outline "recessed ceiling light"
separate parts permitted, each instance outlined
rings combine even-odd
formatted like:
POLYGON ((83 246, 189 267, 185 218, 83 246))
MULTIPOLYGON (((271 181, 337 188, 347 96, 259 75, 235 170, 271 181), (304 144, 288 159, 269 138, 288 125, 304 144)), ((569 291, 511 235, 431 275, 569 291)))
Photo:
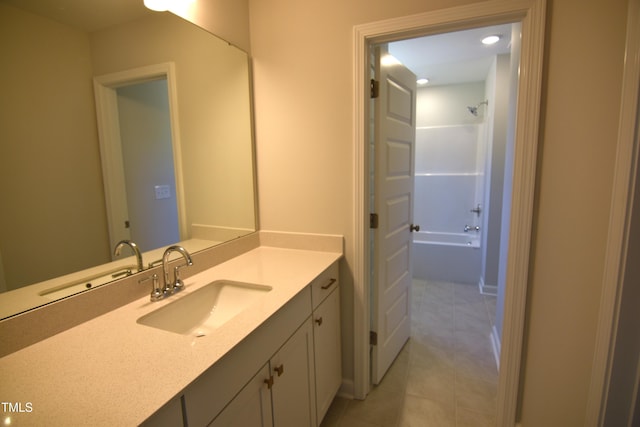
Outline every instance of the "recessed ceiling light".
POLYGON ((420 85, 426 85, 429 81, 429 79, 427 78, 420 78, 417 80, 417 84, 420 85))
POLYGON ((488 36, 482 39, 482 43, 486 45, 491 45, 496 43, 500 40, 501 36, 497 35, 490 35, 492 36, 488 36))

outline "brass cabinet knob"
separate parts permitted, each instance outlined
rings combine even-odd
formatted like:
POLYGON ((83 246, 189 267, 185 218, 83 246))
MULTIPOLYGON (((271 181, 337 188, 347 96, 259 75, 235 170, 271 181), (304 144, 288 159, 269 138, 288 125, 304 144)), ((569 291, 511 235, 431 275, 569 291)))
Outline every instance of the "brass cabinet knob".
POLYGON ((280 377, 284 372, 284 367, 282 363, 280 366, 274 368, 274 370, 280 377))
POLYGON ((264 380, 264 382, 267 386, 268 389, 271 389, 274 383, 273 376, 268 377, 270 378, 264 380))

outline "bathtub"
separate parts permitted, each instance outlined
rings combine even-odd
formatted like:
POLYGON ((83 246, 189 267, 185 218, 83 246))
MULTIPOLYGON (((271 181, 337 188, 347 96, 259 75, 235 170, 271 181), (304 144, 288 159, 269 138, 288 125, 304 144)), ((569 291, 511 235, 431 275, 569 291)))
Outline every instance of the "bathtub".
POLYGON ((417 279, 447 281, 461 283, 478 284, 481 274, 481 262, 482 252, 480 248, 480 237, 476 232, 466 233, 413 232, 413 249, 412 253, 413 269, 413 277, 417 279))

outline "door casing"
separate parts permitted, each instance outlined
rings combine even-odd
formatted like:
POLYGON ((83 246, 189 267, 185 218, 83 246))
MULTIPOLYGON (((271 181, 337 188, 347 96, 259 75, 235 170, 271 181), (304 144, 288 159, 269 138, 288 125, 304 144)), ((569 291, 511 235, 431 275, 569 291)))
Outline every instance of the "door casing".
MULTIPOLYGON (((610 215, 608 228, 602 291, 600 301, 596 340, 585 426, 602 426, 608 417, 607 410, 615 412, 615 408, 608 408, 607 401, 621 390, 616 390, 616 384, 612 384, 612 372, 616 364, 623 363, 618 367, 639 376, 640 367, 632 365, 637 363, 637 353, 630 365, 616 359, 616 345, 621 346, 620 350, 628 352, 627 345, 637 345, 637 335, 624 330, 624 326, 620 324, 620 316, 624 315, 625 308, 621 303, 625 290, 637 284, 632 280, 625 279, 625 270, 630 257, 629 251, 631 222, 634 214, 634 189, 639 177, 638 172, 640 140, 640 109, 638 103, 640 99, 640 0, 629 0, 628 5, 624 73, 622 79, 620 118, 618 132, 610 215)), ((636 383, 636 400, 640 394, 636 383)), ((634 310, 627 305, 625 310, 634 310)))

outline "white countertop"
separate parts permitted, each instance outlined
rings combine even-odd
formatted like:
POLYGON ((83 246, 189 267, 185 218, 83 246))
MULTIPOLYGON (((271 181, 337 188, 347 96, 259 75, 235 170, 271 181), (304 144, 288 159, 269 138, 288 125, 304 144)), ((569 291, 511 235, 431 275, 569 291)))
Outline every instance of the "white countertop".
POLYGON ((32 412, 8 414, 0 408, 3 418, 10 414, 14 425, 137 425, 182 391, 201 374, 247 336, 334 262, 341 257, 342 253, 276 248, 262 246, 185 280, 186 290, 160 302, 152 303, 145 297, 0 359, 0 402, 20 403, 23 410, 31 403, 32 412), (272 290, 255 304, 209 335, 198 338, 176 334, 135 323, 138 318, 217 279, 225 279, 273 286, 272 290))

